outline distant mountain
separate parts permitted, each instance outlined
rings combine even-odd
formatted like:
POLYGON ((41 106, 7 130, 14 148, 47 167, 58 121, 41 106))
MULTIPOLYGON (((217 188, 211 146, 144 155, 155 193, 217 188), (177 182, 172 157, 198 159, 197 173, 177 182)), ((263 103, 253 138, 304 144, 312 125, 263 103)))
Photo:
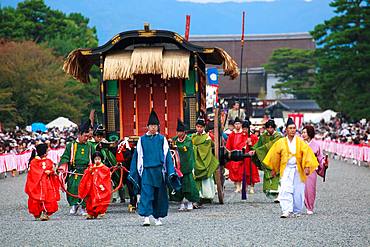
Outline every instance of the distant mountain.
MULTIPOLYGON (((191 15, 190 35, 207 34, 239 34, 241 30, 241 12, 246 10, 246 34, 257 34, 299 32, 309 32, 316 25, 333 16, 333 9, 329 7, 330 0, 247 0, 243 3, 236 3, 243 0, 230 1, 223 3, 195 3, 191 1, 201 2, 205 0, 82 0, 46 0, 45 2, 54 9, 58 9, 66 13, 79 12, 90 19, 91 26, 96 26, 100 44, 104 43, 116 34, 123 31, 135 29, 142 29, 144 23, 149 22, 152 29, 162 29, 171 30, 183 34, 185 27, 185 17, 187 13, 191 15)), ((21 0, 0 0, 1 6, 15 6, 21 0)))

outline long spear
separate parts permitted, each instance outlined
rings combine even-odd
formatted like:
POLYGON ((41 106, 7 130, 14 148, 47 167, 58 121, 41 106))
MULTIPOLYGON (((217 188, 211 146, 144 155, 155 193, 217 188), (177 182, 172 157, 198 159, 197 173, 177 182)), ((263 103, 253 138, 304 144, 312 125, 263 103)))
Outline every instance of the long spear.
MULTIPOLYGON (((245 11, 243 11, 242 18, 242 27, 241 46, 241 60, 240 65, 241 71, 240 76, 240 80, 239 99, 239 103, 241 100, 241 96, 242 78, 243 63, 244 45, 244 35, 245 17, 245 11)), ((247 199, 246 186, 246 163, 244 159, 243 162, 243 171, 242 190, 241 192, 242 200, 246 200, 247 199)), ((238 116, 240 116, 240 107, 239 110, 238 116)))
MULTIPOLYGON (((243 53, 244 47, 244 31, 245 15, 245 11, 243 11, 242 16, 242 27, 241 44, 241 53, 240 70, 240 77, 239 94, 239 103, 241 100, 242 77, 243 73, 242 74, 243 66, 243 57, 244 51, 243 53)), ((239 109, 238 116, 240 116, 240 106, 239 109)))
MULTIPOLYGON (((248 69, 247 65, 246 68, 246 115, 249 122, 249 118, 252 111, 251 111, 250 107, 250 103, 249 86, 248 69)), ((250 186, 252 186, 252 159, 250 158, 247 160, 249 161, 250 173, 250 186)), ((252 138, 251 137, 250 125, 248 128, 248 138, 252 138)), ((251 125, 250 121, 249 124, 251 125)), ((250 146, 249 149, 250 151, 250 146)))

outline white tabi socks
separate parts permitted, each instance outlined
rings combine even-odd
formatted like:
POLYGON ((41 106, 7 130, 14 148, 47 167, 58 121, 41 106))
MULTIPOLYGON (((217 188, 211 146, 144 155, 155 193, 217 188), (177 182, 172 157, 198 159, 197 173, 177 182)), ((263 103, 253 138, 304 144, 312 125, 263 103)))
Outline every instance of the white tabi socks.
POLYGON ((149 217, 144 217, 143 227, 144 226, 150 226, 150 222, 149 217))
POLYGON ((155 225, 157 226, 161 226, 163 224, 160 219, 159 217, 158 219, 154 219, 155 225))

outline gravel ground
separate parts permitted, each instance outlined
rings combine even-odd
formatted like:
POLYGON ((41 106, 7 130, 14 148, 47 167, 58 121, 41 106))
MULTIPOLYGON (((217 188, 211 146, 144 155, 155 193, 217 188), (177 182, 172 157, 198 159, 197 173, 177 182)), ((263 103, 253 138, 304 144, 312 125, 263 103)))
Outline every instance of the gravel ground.
POLYGON ((68 216, 68 209, 64 194, 58 211, 49 222, 36 222, 27 210, 27 197, 23 191, 26 175, 13 178, 0 179, 0 246, 7 246, 370 246, 370 169, 356 166, 340 161, 332 161, 328 173, 327 182, 318 181, 318 191, 315 214, 311 216, 303 215, 299 218, 280 219, 280 207, 266 198, 262 192, 261 184, 256 185, 256 194, 248 196, 248 201, 240 201, 240 194, 234 194, 231 182, 226 184, 225 205, 207 204, 204 208, 187 212, 177 212, 177 204, 171 204, 169 216, 163 220, 164 226, 141 227, 142 220, 138 215, 128 213, 126 204, 112 204, 107 213, 106 217, 98 220, 88 221, 80 216, 68 216))

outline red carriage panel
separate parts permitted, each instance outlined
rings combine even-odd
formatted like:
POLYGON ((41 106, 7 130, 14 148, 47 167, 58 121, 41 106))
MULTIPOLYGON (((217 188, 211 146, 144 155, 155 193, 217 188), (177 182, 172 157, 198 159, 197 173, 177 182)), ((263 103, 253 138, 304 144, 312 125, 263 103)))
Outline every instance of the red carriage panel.
POLYGON ((159 118, 161 125, 161 133, 167 135, 171 137, 175 136, 176 132, 177 123, 177 119, 182 117, 182 107, 181 86, 182 80, 177 80, 175 79, 166 81, 159 78, 158 76, 153 79, 153 100, 154 108, 159 118), (167 121, 166 123, 165 116, 167 110, 167 121), (167 98, 167 105, 166 107, 165 100, 167 98), (165 129, 167 124, 167 134, 165 129))
POLYGON ((179 118, 183 120, 183 106, 182 85, 182 80, 180 79, 172 79, 168 81, 168 118, 169 119, 168 124, 169 137, 172 137, 176 135, 177 121, 178 117, 179 118))
POLYGON ((147 130, 147 124, 148 118, 150 114, 151 109, 150 104, 150 83, 149 76, 136 76, 137 90, 137 111, 136 109, 137 117, 137 121, 138 135, 143 135, 147 130))
POLYGON ((143 135, 146 131, 146 127, 152 103, 160 121, 160 132, 171 137, 176 134, 177 118, 183 118, 182 89, 182 80, 174 79, 166 81, 160 78, 160 76, 146 76, 136 76, 135 81, 129 80, 121 81, 120 86, 120 95, 121 117, 121 129, 122 136, 143 135), (134 117, 135 113, 137 117, 136 124, 134 124, 134 117), (165 120, 165 114, 167 110, 167 122, 165 120), (134 108, 134 102, 136 98, 136 108, 134 108), (137 128, 137 133, 134 132, 135 128, 137 128), (167 109, 165 102, 167 98, 167 109), (167 133, 165 129, 167 123, 167 133), (136 97, 135 96, 135 86, 136 88, 136 97))
POLYGON ((152 79, 153 92, 152 99, 155 112, 156 112, 160 122, 160 131, 162 134, 166 134, 165 131, 165 92, 164 87, 165 89, 165 81, 160 78, 160 76, 153 76, 152 79))
POLYGON ((134 124, 134 81, 130 80, 123 80, 125 81, 120 81, 120 100, 121 118, 120 116, 121 121, 120 125, 122 129, 121 130, 121 138, 125 136, 129 136, 134 134, 133 130, 134 130, 135 125, 134 124))

